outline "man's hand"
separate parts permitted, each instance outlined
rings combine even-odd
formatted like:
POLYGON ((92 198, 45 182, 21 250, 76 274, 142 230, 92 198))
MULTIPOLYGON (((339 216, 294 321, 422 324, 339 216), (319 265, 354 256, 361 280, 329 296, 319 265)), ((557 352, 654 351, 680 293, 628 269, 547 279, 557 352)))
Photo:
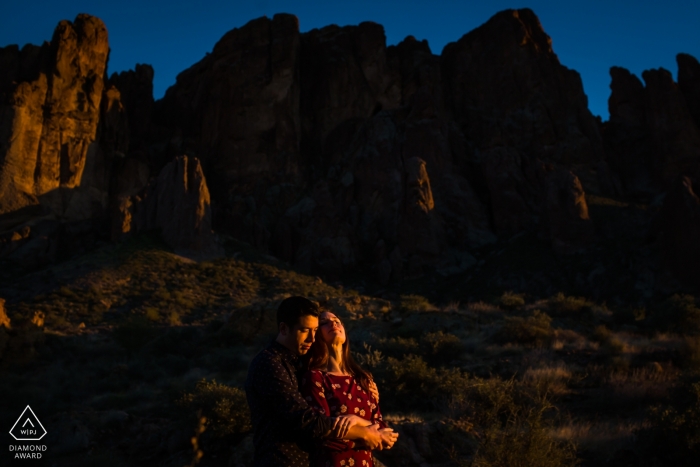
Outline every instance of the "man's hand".
POLYGON ((378 404, 379 400, 379 393, 378 388, 376 384, 373 380, 370 380, 369 389, 370 392, 377 402, 378 404))
POLYGON ((331 418, 332 423, 331 432, 331 437, 341 439, 346 437, 350 428, 352 424, 352 420, 348 417, 344 416, 339 417, 331 418))
POLYGON ((385 428, 379 430, 380 435, 382 439, 382 449, 391 449, 398 438, 399 435, 390 428, 385 428))

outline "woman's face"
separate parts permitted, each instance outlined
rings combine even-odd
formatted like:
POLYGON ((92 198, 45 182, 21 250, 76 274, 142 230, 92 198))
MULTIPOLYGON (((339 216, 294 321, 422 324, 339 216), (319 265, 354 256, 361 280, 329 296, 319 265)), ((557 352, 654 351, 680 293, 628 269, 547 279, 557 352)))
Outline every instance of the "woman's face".
POLYGON ((344 344, 346 340, 345 330, 339 318, 331 312, 322 312, 319 318, 319 330, 323 341, 327 344, 344 344))

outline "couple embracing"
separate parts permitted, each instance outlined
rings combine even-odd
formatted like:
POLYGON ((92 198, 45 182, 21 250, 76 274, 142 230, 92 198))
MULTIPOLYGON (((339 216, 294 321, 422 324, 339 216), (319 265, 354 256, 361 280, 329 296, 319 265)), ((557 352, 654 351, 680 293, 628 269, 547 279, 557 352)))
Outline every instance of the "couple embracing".
POLYGON ((379 407, 379 394, 370 374, 353 360, 349 348, 349 342, 342 323, 337 316, 303 297, 291 297, 284 300, 277 309, 278 337, 254 358, 249 369, 245 387, 253 425, 255 450, 254 467, 370 467, 374 466, 372 450, 390 449, 399 436, 383 422, 379 407))

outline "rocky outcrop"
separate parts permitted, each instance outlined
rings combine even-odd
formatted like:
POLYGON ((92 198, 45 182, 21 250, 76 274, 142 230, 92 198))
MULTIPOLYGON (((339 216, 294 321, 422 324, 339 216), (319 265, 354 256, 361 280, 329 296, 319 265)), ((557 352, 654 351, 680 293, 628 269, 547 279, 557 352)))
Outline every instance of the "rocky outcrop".
POLYGON ((700 128, 700 64, 696 58, 688 54, 681 53, 676 56, 678 68, 678 86, 685 98, 686 103, 697 127, 700 128))
POLYGON ((549 227, 549 237, 555 251, 565 254, 575 252, 592 241, 594 237, 594 228, 589 216, 587 204, 584 191, 578 178, 570 171, 563 169, 559 169, 551 172, 547 178, 547 192, 546 205, 547 223, 549 227))
POLYGON ((397 108, 401 97, 395 72, 389 68, 387 61, 386 41, 383 26, 370 22, 364 22, 356 26, 341 27, 334 25, 312 30, 302 36, 300 81, 301 85, 301 120, 305 155, 315 162, 327 151, 326 147, 348 123, 356 119, 367 119, 381 110, 397 108))
POLYGON ((179 252, 213 253, 217 249, 211 227, 211 212, 209 192, 201 165, 195 157, 181 156, 166 165, 155 180, 136 196, 122 198, 113 226, 113 235, 117 238, 131 232, 154 230, 160 230, 163 238, 172 248, 179 252))
POLYGON ((599 185, 591 169, 605 160, 602 141, 594 118, 588 109, 587 101, 579 74, 561 65, 552 48, 552 42, 531 9, 502 11, 491 18, 488 22, 445 47, 441 59, 444 92, 449 103, 448 110, 474 148, 472 156, 478 160, 484 158, 482 152, 498 147, 514 148, 525 157, 571 166, 585 181, 584 185, 595 189, 599 185))
POLYGON ((684 71, 684 80, 688 92, 683 92, 673 80, 670 72, 664 69, 648 70, 643 73, 645 87, 639 79, 623 68, 613 67, 611 71, 612 81, 609 102, 610 120, 604 124, 604 135, 611 166, 619 176, 625 193, 635 195, 648 195, 665 191, 678 176, 695 173, 700 155, 700 131, 694 121, 685 96, 692 96, 692 84, 687 84, 689 72, 684 71))
POLYGON ((80 186, 89 156, 90 147, 95 141, 100 112, 104 74, 109 49, 106 28, 100 19, 82 14, 77 16, 74 22, 62 21, 55 30, 51 43, 40 48, 26 47, 20 52, 12 48, 2 51, 3 60, 15 64, 1 72, 7 76, 0 79, 3 84, 0 124, 3 144, 0 149, 0 215, 40 202, 61 213, 65 207, 61 189, 71 189, 80 186))
POLYGON ((13 319, 12 323, 5 310, 5 300, 0 297, 0 362, 4 365, 11 365, 24 364, 32 360, 36 355, 37 349, 44 341, 44 324, 45 316, 43 312, 39 311, 35 312, 31 317, 19 317, 19 319, 13 319))
POLYGON ((301 124, 299 110, 300 81, 299 76, 300 39, 297 18, 291 15, 280 14, 271 19, 261 17, 225 34, 205 58, 178 76, 176 85, 169 89, 162 101, 157 103, 155 114, 156 123, 171 130, 170 144, 179 152, 197 156, 208 175, 208 182, 217 203, 215 216, 217 229, 225 230, 263 250, 267 249, 274 222, 298 199, 305 169, 300 159, 301 124))
POLYGON ((149 138, 151 130, 154 103, 153 92, 153 83, 154 71, 151 65, 144 64, 136 64, 135 69, 112 74, 107 83, 119 91, 121 102, 125 108, 128 119, 129 136, 131 144, 131 149, 142 149, 149 138))

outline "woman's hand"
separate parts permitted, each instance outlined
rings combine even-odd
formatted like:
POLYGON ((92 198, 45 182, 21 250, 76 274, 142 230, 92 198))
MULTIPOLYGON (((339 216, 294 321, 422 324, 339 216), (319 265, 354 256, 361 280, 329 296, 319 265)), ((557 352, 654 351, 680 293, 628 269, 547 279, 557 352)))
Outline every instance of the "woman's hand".
POLYGON ((379 401, 379 393, 378 388, 376 384, 373 380, 370 380, 369 386, 369 390, 371 394, 375 399, 378 404, 379 401))
POLYGON ((390 428, 379 429, 379 431, 382 441, 382 449, 391 449, 397 440, 399 435, 390 428))

